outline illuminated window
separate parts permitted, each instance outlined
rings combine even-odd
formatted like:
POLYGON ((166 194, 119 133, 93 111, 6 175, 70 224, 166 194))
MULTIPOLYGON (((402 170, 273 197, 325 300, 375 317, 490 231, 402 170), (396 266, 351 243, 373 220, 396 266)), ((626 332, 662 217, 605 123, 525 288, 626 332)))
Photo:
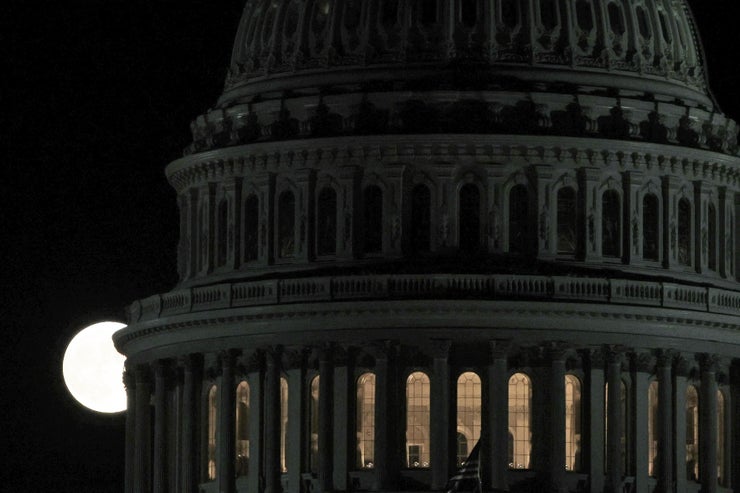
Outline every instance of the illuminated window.
POLYGON ((527 246, 527 231, 530 226, 528 218, 528 203, 529 197, 527 189, 524 185, 516 185, 510 190, 509 197, 509 251, 513 253, 524 253, 527 246))
POLYGON ((222 199, 219 203, 217 211, 218 212, 217 225, 217 230, 218 234, 217 239, 217 266, 224 266, 226 262, 228 239, 227 229, 228 217, 228 203, 226 199, 222 199))
POLYGON ((687 389, 686 394, 686 471, 688 480, 698 481, 699 475, 699 404, 697 388, 691 384, 687 389))
POLYGON ((508 416, 508 425, 511 438, 511 444, 509 458, 509 467, 515 469, 529 469, 531 446, 531 407, 532 391, 530 378, 526 374, 516 373, 510 377, 508 388, 509 409, 508 416))
POLYGON ((363 235, 362 237, 364 253, 379 253, 382 251, 383 229, 383 193, 379 186, 371 185, 365 188, 363 196, 363 235))
POLYGON ((692 264, 691 257, 691 205, 688 199, 682 198, 678 204, 678 262, 683 265, 689 266, 692 264))
POLYGON ((288 383, 286 377, 280 377, 280 413, 281 417, 280 426, 280 465, 282 473, 287 473, 286 448, 286 443, 288 427, 288 383))
POLYGON ((718 390, 717 393, 717 472, 718 483, 723 486, 727 486, 726 481, 726 459, 725 455, 726 451, 726 432, 725 423, 726 407, 724 394, 718 390))
POLYGON ((249 451, 249 424, 250 402, 250 391, 248 383, 242 380, 237 387, 236 392, 236 451, 235 470, 237 476, 244 476, 248 474, 249 451))
POLYGON ((457 382, 457 428, 458 442, 457 465, 460 466, 466 459, 479 440, 481 428, 481 379, 475 372, 465 372, 460 375, 457 382), (464 442, 459 438, 464 438, 464 442), (463 442, 465 447, 463 450, 463 442))
POLYGON ((716 209, 713 204, 710 203, 708 207, 708 269, 717 271, 717 218, 716 209))
POLYGON ((406 432, 407 468, 428 468, 430 464, 430 381, 427 375, 422 372, 414 372, 407 378, 406 391, 406 405, 407 423, 406 432))
POLYGON ((460 189, 459 198, 459 240, 460 250, 470 253, 476 252, 480 247, 480 193, 478 187, 472 184, 466 184, 460 189))
POLYGON ((326 187, 319 192, 317 204, 316 231, 316 241, 317 255, 321 256, 326 255, 332 255, 336 254, 337 235, 337 196, 335 190, 330 187, 326 187))
POLYGON ((581 467, 581 450, 582 424, 581 420, 582 412, 582 393, 580 380, 575 375, 565 375, 565 403, 566 419, 565 424, 566 470, 571 471, 579 471, 581 467))
POLYGON ((569 255, 575 254, 576 250, 576 216, 577 218, 576 193, 572 187, 564 187, 559 190, 557 194, 557 253, 569 255))
POLYGON ((602 255, 610 257, 619 257, 621 253, 621 224, 620 217, 621 213, 620 198, 619 193, 613 190, 606 190, 602 196, 602 255))
MULTIPOLYGON (((622 419, 620 433, 620 438, 621 472, 627 473, 627 464, 628 436, 627 432, 630 419, 628 414, 627 395, 627 390, 624 381, 620 381, 620 397, 621 415, 622 419)), ((608 417, 609 413, 608 390, 608 382, 605 386, 605 436, 609 437, 609 422, 608 417)), ((605 446, 605 452, 604 456, 606 465, 609 465, 608 450, 608 437, 604 444, 605 446)))
POLYGON ((278 202, 278 256, 282 258, 293 257, 295 250, 295 199, 292 191, 283 191, 280 195, 278 202))
POLYGON ((258 200, 255 195, 250 195, 245 202, 244 207, 244 215, 243 219, 244 233, 244 241, 243 260, 246 262, 257 260, 258 256, 259 223, 258 200))
POLYGON ((370 469, 374 467, 375 463, 374 455, 375 421, 375 391, 376 379, 374 373, 364 373, 357 379, 356 424, 357 454, 356 461, 356 467, 360 469, 370 469))
POLYGON ((207 414, 208 418, 207 427, 207 449, 206 453, 207 463, 207 480, 214 480, 216 477, 216 436, 217 414, 217 387, 213 384, 210 388, 208 395, 208 410, 207 414))
POLYGON ((318 452, 319 413, 319 403, 320 377, 316 376, 311 380, 310 389, 309 416, 309 467, 311 472, 317 472, 319 459, 318 452))
POLYGON ((653 194, 646 194, 643 198, 643 258, 650 260, 659 261, 659 205, 658 198, 653 194))
POLYGON ((658 450, 658 437, 657 433, 658 419, 658 389, 659 383, 656 381, 651 381, 648 391, 648 471, 650 476, 656 476, 658 471, 657 469, 658 465, 656 461, 658 450))
POLYGON ((429 188, 423 184, 419 184, 414 187, 411 198, 411 235, 410 240, 412 253, 425 252, 430 250, 431 238, 431 225, 430 221, 431 201, 431 194, 429 188))

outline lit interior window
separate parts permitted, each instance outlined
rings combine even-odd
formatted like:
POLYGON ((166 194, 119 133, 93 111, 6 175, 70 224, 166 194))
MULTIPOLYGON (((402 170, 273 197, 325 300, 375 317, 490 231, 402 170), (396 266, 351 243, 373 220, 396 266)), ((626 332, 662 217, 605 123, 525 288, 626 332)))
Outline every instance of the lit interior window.
POLYGON ((509 467, 515 469, 529 469, 531 445, 531 407, 532 391, 530 378, 526 374, 516 373, 510 377, 508 390, 509 404, 508 420, 509 434, 509 467))
POLYGON ((212 385, 208 394, 208 430, 207 453, 207 476, 208 480, 214 480, 216 477, 216 443, 217 397, 217 387, 212 385))
POLYGON ((237 387, 236 394, 236 450, 235 471, 237 476, 244 476, 248 474, 249 449, 249 432, 250 390, 247 381, 241 381, 237 387))
POLYGON ((415 372, 408 376, 406 388, 407 420, 406 434, 407 468, 428 468, 430 464, 430 379, 424 372, 415 372))
POLYGON ((565 437, 566 457, 566 470, 571 471, 579 471, 581 466, 581 433, 582 399, 581 382, 575 375, 565 375, 565 399, 566 421, 565 437))
POLYGON ((457 465, 460 466, 465 461, 472 450, 480 439, 481 423, 481 381, 479 376, 473 372, 465 372, 458 377, 457 386, 457 434, 458 438, 457 455, 457 465))
POLYGON ((288 383, 286 377, 280 377, 280 412, 281 416, 280 435, 280 465, 282 473, 287 473, 286 448, 286 443, 288 424, 288 383))
POLYGON ((658 415, 658 387, 659 385, 657 381, 651 381, 648 391, 648 450, 648 471, 650 476, 657 476, 657 465, 656 461, 658 450, 658 439, 657 435, 658 415))
POLYGON ((357 468, 362 469, 370 469, 374 468, 375 462, 374 454, 375 422, 375 390, 376 381, 374 373, 364 373, 357 379, 356 424, 357 450, 357 468))
POLYGON ((686 393, 686 464, 687 480, 698 481, 699 475, 699 430, 698 393, 696 387, 688 386, 686 393))

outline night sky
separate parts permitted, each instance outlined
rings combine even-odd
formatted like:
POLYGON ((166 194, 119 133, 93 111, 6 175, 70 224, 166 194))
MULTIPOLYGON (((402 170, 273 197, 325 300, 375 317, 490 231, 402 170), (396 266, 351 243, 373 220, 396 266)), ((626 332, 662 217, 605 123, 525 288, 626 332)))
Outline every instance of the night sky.
MULTIPOLYGON (((221 90, 243 0, 193 0, 182 2, 158 0, 61 0, 46 3, 11 0, 0 5, 0 48, 3 86, 0 90, 0 197, 2 264, 0 299, 2 341, 0 345, 0 420, 0 492, 122 492, 123 486, 124 415, 103 416, 81 408, 66 391, 61 374, 62 355, 71 336, 87 324, 107 318, 122 319, 124 307, 133 300, 171 289, 176 282, 175 257, 178 224, 175 197, 162 172, 167 163, 179 156, 189 141, 189 122, 214 104, 221 90)), ((707 55, 712 90, 725 113, 740 120, 740 3, 736 0, 696 0, 693 4, 707 55)))

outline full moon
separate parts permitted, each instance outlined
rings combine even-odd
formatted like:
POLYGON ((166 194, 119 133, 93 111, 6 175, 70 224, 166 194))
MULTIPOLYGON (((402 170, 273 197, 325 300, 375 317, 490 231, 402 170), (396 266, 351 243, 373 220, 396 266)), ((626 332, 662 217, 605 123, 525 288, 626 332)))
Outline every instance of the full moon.
POLYGON ((108 321, 90 325, 76 334, 68 345, 63 358, 63 374, 65 383, 69 391, 78 402, 87 408, 102 413, 117 413, 126 410, 126 394, 122 379, 125 357, 115 350, 112 338, 113 333, 126 325, 121 323, 108 321))

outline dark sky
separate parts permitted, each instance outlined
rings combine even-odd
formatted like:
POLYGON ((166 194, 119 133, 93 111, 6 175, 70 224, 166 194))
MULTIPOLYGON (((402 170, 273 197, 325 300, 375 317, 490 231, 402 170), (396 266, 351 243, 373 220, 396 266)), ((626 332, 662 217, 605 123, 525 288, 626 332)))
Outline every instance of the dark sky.
MULTIPOLYGON (((0 30, 3 88, 0 92, 0 149, 8 149, 0 155, 0 196, 3 256, 0 297, 2 340, 0 347, 0 406, 2 457, 0 488, 10 492, 122 492, 124 415, 111 417, 82 410, 67 393, 61 378, 61 359, 67 342, 78 329, 103 318, 121 318, 123 307, 134 299, 169 290, 176 282, 175 255, 177 216, 175 197, 164 179, 163 166, 180 155, 189 138, 188 122, 213 104, 220 93, 243 0, 86 0, 59 0, 47 3, 12 0, 0 6, 0 30)), ((740 120, 740 26, 736 25, 740 8, 738 0, 692 1, 706 50, 713 90, 724 112, 740 120)))

